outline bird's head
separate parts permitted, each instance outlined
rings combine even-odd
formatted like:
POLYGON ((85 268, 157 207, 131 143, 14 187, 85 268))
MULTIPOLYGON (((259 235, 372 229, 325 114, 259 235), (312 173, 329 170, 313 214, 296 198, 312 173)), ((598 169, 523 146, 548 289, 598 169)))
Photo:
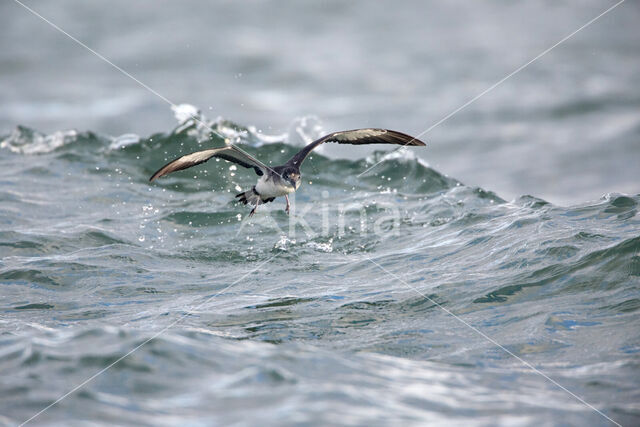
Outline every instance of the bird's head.
POLYGON ((284 170, 282 174, 282 178, 296 190, 299 186, 301 181, 301 177, 299 171, 292 168, 289 168, 284 170))

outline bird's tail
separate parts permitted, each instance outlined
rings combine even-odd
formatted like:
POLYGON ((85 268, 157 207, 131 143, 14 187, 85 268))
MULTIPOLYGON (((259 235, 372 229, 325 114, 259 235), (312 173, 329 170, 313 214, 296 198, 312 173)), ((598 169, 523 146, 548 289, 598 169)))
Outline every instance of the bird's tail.
POLYGON ((238 194, 235 197, 239 199, 239 201, 246 205, 246 204, 257 205, 262 202, 260 195, 256 191, 254 186, 252 189, 238 194))

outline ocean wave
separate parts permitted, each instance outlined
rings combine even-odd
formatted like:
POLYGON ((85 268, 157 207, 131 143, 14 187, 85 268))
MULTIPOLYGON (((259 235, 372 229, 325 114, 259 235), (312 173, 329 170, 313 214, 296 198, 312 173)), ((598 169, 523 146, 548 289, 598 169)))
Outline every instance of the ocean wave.
MULTIPOLYGON (((567 422, 600 421, 597 414, 586 411, 579 402, 568 402, 562 390, 551 390, 532 372, 522 372, 517 383, 513 381, 513 366, 485 366, 481 373, 469 372, 469 366, 433 361, 423 361, 365 352, 349 355, 309 345, 257 343, 218 336, 216 330, 195 327, 182 333, 167 332, 118 363, 112 375, 137 379, 133 381, 119 381, 97 378, 102 388, 94 386, 81 391, 79 403, 71 399, 65 405, 71 405, 76 418, 81 420, 87 406, 104 414, 105 419, 112 423, 128 423, 132 421, 166 423, 168 414, 190 423, 211 422, 224 424, 259 423, 266 418, 277 420, 283 410, 298 422, 331 423, 347 419, 354 424, 430 421, 436 423, 468 423, 467 412, 473 412, 475 421, 480 425, 494 421, 496 412, 502 413, 502 422, 528 424, 560 417, 567 422), (205 416, 192 411, 205 404, 211 411, 205 416), (517 413, 507 409, 518 405, 517 413), (247 411, 247 402, 256 410, 247 411), (135 406, 130 403, 135 395, 135 406)), ((6 385, 14 391, 6 397, 14 407, 12 422, 18 422, 32 414, 20 399, 28 388, 34 387, 53 369, 64 372, 71 384, 76 384, 95 372, 119 360, 131 349, 145 342, 152 335, 105 326, 59 336, 49 333, 35 344, 16 338, 4 345, 3 360, 19 371, 29 366, 31 377, 15 377, 6 385)), ((32 401, 43 404, 59 397, 51 386, 32 394, 32 401)), ((559 381, 572 381, 581 374, 563 375, 559 381)), ((254 309, 278 309, 286 306, 261 306, 254 309)), ((53 410, 53 421, 64 415, 53 410)), ((415 335, 426 331, 414 330, 415 335)))
POLYGON ((3 137, 0 143, 0 148, 7 149, 14 153, 23 154, 35 154, 48 153, 66 145, 74 141, 78 138, 78 132, 74 130, 61 131, 57 131, 52 134, 47 135, 23 126, 18 126, 10 135, 3 137))
POLYGON ((115 138, 77 131, 48 136, 23 127, 2 139, 3 189, 0 193, 0 275, 4 300, 0 346, 0 370, 11 373, 1 383, 3 422, 14 423, 26 419, 78 383, 121 358, 167 325, 174 325, 64 402, 48 411, 42 421, 54 423, 70 414, 82 421, 88 411, 101 411, 110 423, 164 423, 167 412, 192 422, 212 422, 188 415, 190 408, 214 403, 221 425, 247 419, 246 406, 261 409, 252 421, 260 422, 265 411, 294 410, 301 418, 333 422, 343 415, 359 425, 388 420, 450 422, 452 413, 464 413, 459 423, 491 423, 493 413, 509 413, 508 423, 598 422, 597 415, 448 314, 455 314, 607 412, 638 418, 633 396, 637 352, 638 281, 640 277, 640 195, 610 193, 597 200, 563 208, 528 194, 509 201, 489 190, 465 184, 434 169, 409 150, 374 151, 365 158, 333 160, 318 152, 304 163, 302 187, 291 196, 292 212, 287 216, 281 199, 263 206, 249 220, 247 208, 235 202, 233 194, 256 183, 254 174, 220 159, 149 184, 148 179, 156 168, 181 154, 230 141, 262 158, 285 162, 303 144, 323 133, 320 121, 307 117, 293 123, 287 135, 269 135, 220 119, 205 121, 215 132, 193 120, 194 109, 185 108, 175 129, 143 138, 130 134, 115 138))
MULTIPOLYGON (((282 144, 292 147, 301 147, 325 135, 321 121, 315 116, 304 116, 294 119, 285 134, 267 135, 260 131, 254 126, 244 126, 220 117, 212 120, 208 118, 195 106, 188 104, 180 104, 171 108, 178 123, 173 130, 167 133, 160 132, 144 138, 132 133, 123 134, 115 137, 74 130, 58 131, 47 135, 24 126, 19 126, 10 134, 3 137, 0 141, 0 148, 5 148, 16 154, 35 155, 70 149, 77 144, 86 145, 89 140, 98 153, 109 153, 121 150, 131 149, 139 151, 146 151, 159 148, 159 141, 162 148, 179 147, 178 153, 182 153, 186 151, 183 147, 186 143, 196 149, 201 149, 206 146, 220 146, 224 144, 238 144, 258 148, 266 144, 282 144)), ((388 160, 395 160, 407 162, 416 161, 429 168, 428 163, 407 150, 394 150, 384 154, 369 155, 365 160, 370 163, 384 162, 388 160)), ((321 146, 315 150, 315 154, 322 154, 326 148, 321 146)))

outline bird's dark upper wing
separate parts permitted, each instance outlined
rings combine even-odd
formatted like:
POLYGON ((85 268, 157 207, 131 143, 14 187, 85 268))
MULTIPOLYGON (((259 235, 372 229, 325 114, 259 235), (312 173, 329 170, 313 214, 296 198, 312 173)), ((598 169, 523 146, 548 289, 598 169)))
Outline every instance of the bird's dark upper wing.
POLYGON ((157 171, 151 176, 150 181, 176 171, 186 169, 205 162, 214 157, 220 158, 240 165, 246 168, 253 168, 257 175, 261 176, 270 168, 248 154, 232 146, 228 146, 222 148, 210 149, 196 152, 182 156, 168 163, 157 171))
POLYGON ((393 144, 405 146, 425 146, 425 143, 409 135, 399 132, 385 129, 365 128, 345 131, 335 132, 321 138, 311 143, 306 146, 289 160, 287 164, 299 167, 312 150, 321 144, 329 142, 343 144, 361 145, 368 144, 393 144))

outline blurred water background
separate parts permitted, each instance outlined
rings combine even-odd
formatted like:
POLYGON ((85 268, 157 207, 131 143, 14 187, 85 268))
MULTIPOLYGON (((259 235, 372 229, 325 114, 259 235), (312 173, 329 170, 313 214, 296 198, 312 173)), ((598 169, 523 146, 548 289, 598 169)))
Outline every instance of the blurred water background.
POLYGON ((283 162, 305 142, 333 130, 372 126, 418 134, 615 3, 594 1, 560 2, 225 2, 112 1, 108 4, 63 1, 25 3, 171 100, 195 106, 218 134, 178 118, 168 105, 10 0, 0 4, 0 424, 17 425, 170 324, 179 323, 34 420, 39 424, 257 425, 333 423, 374 425, 387 423, 607 425, 607 420, 434 305, 436 301, 623 425, 640 424, 639 360, 640 204, 640 54, 639 7, 628 1, 423 136, 429 147, 387 156, 375 148, 325 147, 303 166, 304 181, 294 201, 311 228, 290 228, 280 200, 246 222, 247 208, 233 204, 233 193, 252 185, 256 177, 223 161, 177 174, 150 186, 146 179, 168 159, 200 147, 222 145, 221 134, 262 159, 283 162), (328 231, 324 232, 323 206, 330 206, 328 231), (360 179, 356 175, 381 159, 382 163, 360 179))

